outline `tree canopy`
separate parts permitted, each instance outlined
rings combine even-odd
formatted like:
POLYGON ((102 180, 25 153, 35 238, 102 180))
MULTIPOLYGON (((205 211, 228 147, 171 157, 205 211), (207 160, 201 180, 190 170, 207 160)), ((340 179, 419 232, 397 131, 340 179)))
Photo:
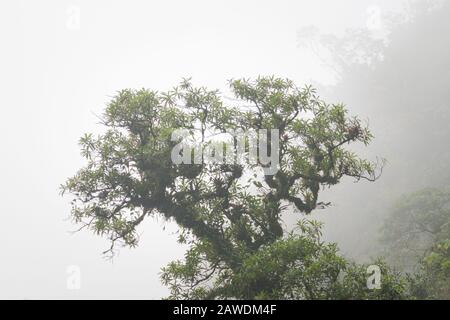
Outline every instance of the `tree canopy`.
MULTIPOLYGON (((128 89, 120 91, 109 103, 102 117, 106 132, 96 137, 89 133, 80 139, 81 152, 88 164, 62 186, 62 191, 73 195, 71 216, 80 226, 110 239, 111 247, 106 252, 113 253, 116 243, 129 246, 138 245, 137 229, 145 218, 158 215, 177 223, 180 229, 179 241, 191 245, 183 261, 175 261, 163 269, 162 280, 171 290, 171 298, 331 298, 402 297, 404 287, 402 280, 387 268, 383 275, 386 285, 382 291, 370 292, 366 287, 364 267, 350 263, 338 254, 336 246, 320 241, 320 226, 303 218, 314 210, 328 206, 328 202, 319 199, 320 190, 337 184, 345 177, 375 181, 380 173, 381 164, 362 159, 347 147, 354 142, 369 144, 373 135, 359 118, 349 116, 344 104, 328 104, 321 100, 311 86, 299 88, 290 80, 271 77, 260 77, 255 80, 240 79, 229 81, 235 106, 224 102, 219 91, 195 86, 188 80, 183 80, 180 85, 167 92, 128 89), (170 155, 180 139, 173 139, 172 133, 180 128, 189 132, 192 144, 203 146, 213 143, 218 135, 229 135, 229 131, 269 130, 276 129, 279 162, 276 173, 265 172, 266 165, 259 160, 255 163, 239 161, 184 164, 174 164, 170 155), (300 214, 298 228, 291 233, 283 226, 282 214, 300 214), (346 281, 338 281, 340 271, 347 271, 346 281)), ((237 154, 236 138, 231 136, 233 153, 237 154)), ((249 137, 245 142, 244 155, 249 156, 249 137)), ((276 141, 266 136, 269 147, 276 141)))
POLYGON ((411 293, 421 299, 449 299, 450 293, 450 191, 428 188, 404 196, 399 199, 384 224, 382 231, 382 239, 385 246, 387 260, 401 270, 410 273, 411 283, 411 293))

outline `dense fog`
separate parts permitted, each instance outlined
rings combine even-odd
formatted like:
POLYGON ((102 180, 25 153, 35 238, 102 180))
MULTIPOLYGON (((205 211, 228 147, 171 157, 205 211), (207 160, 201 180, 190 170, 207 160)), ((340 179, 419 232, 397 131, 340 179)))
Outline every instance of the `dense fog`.
MULTIPOLYGON (((436 239, 446 238, 441 233, 435 237, 418 236, 418 254, 401 262, 392 248, 394 241, 386 236, 386 224, 391 226, 400 202, 415 192, 432 188, 446 193, 450 176, 450 101, 450 5, 448 1, 407 0, 297 1, 202 1, 191 3, 180 1, 37 1, 21 1, 0 3, 2 50, 0 62, 2 91, 2 187, 0 236, 3 245, 0 268, 0 298, 13 299, 44 298, 144 298, 159 299, 168 295, 168 289, 160 282, 161 268, 174 259, 182 258, 188 246, 177 243, 177 225, 160 217, 146 219, 139 227, 139 245, 135 248, 121 247, 112 260, 102 254, 109 246, 108 240, 85 230, 73 232, 79 228, 70 218, 70 197, 60 195, 60 185, 85 164, 78 143, 83 134, 105 132, 99 118, 107 104, 118 91, 128 88, 164 91, 176 85, 185 77, 191 77, 194 84, 219 90, 227 103, 234 103, 226 80, 272 75, 293 80, 299 86, 313 84, 321 99, 329 103, 344 103, 351 115, 358 115, 370 128, 375 137, 369 145, 356 144, 349 147, 366 159, 384 161, 381 176, 374 182, 346 178, 339 184, 320 193, 319 200, 332 203, 327 208, 314 210, 307 218, 322 220, 325 241, 336 242, 343 256, 359 263, 368 263, 380 256, 401 272, 414 272, 420 269, 420 259, 436 239), (81 275, 81 286, 72 289, 68 283, 74 271, 81 275)), ((283 214, 284 225, 291 228, 302 214, 283 214)), ((423 212, 437 211, 431 203, 423 212)))
POLYGON ((385 218, 393 209, 397 200, 402 196, 424 188, 448 188, 450 155, 448 145, 450 115, 448 85, 450 78, 450 44, 447 37, 438 37, 450 33, 450 23, 446 17, 450 9, 447 2, 418 2, 410 4, 402 15, 386 17, 389 30, 386 35, 381 36, 362 30, 350 30, 342 37, 317 37, 317 41, 326 49, 331 58, 329 64, 336 69, 336 86, 323 88, 329 100, 343 102, 348 105, 350 109, 368 120, 376 138, 369 148, 365 148, 369 157, 381 157, 387 160, 381 178, 375 183, 366 183, 355 185, 350 181, 338 191, 331 191, 330 196, 337 205, 322 214, 327 226, 327 235, 340 243, 342 249, 355 257, 364 258, 378 254, 380 231, 385 218), (357 60, 354 53, 361 55, 357 60))

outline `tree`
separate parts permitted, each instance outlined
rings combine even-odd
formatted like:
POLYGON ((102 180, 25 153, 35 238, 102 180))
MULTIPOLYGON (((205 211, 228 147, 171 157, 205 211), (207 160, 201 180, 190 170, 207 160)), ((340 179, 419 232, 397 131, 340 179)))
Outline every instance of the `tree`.
POLYGON ((450 299, 450 240, 448 237, 445 239, 436 241, 429 249, 419 262, 419 267, 418 272, 409 277, 410 287, 409 291, 411 294, 419 299, 442 299, 446 300, 450 299))
POLYGON ((413 272, 418 263, 430 250, 437 242, 444 240, 448 237, 449 233, 450 215, 450 194, 446 191, 428 188, 404 196, 399 199, 391 211, 382 228, 382 242, 383 242, 390 261, 404 270, 413 272))
MULTIPOLYGON (((76 223, 110 239, 111 247, 106 251, 112 253, 117 242, 133 247, 138 244, 137 228, 146 217, 157 215, 176 222, 181 230, 179 241, 190 244, 185 260, 173 262, 163 270, 162 281, 171 288, 173 298, 330 298, 325 292, 327 288, 335 288, 339 270, 348 265, 337 253, 335 245, 322 243, 318 237, 319 227, 300 221, 300 233, 290 233, 282 228, 281 214, 310 214, 313 210, 330 204, 319 200, 319 190, 338 184, 344 176, 373 181, 378 178, 378 164, 360 158, 346 147, 349 143, 360 142, 367 145, 373 136, 357 117, 349 117, 343 104, 328 104, 320 100, 312 87, 298 88, 292 81, 271 77, 261 77, 253 81, 243 79, 230 81, 230 87, 235 96, 237 106, 231 107, 222 102, 219 92, 194 87, 188 79, 169 92, 162 93, 146 90, 122 90, 109 103, 103 116, 106 132, 98 137, 88 134, 80 140, 82 154, 87 160, 87 165, 62 186, 62 192, 73 193, 72 216, 76 223), (194 164, 175 164, 171 159, 172 152, 180 141, 172 139, 172 132, 186 129, 193 145, 210 146, 216 137, 243 130, 276 129, 277 136, 273 138, 269 133, 264 138, 269 150, 278 141, 278 167, 276 173, 266 172, 267 165, 259 160, 255 163, 242 163, 235 158, 233 163, 205 162, 194 164)), ((239 153, 236 137, 231 136, 232 155, 239 153)), ((250 138, 246 137, 244 155, 249 156, 250 138)))
POLYGON ((385 222, 382 239, 386 246, 386 252, 389 252, 388 259, 404 270, 412 273, 410 277, 411 283, 411 294, 420 299, 450 299, 450 193, 444 190, 434 189, 424 189, 401 198, 385 222))
POLYGON ((316 222, 307 220, 301 220, 296 230, 269 244, 261 246, 259 250, 247 255, 240 268, 235 271, 223 270, 217 278, 210 278, 215 271, 205 275, 200 269, 204 260, 205 250, 199 246, 194 247, 186 253, 185 261, 174 261, 164 268, 162 279, 164 284, 169 286, 171 293, 170 299, 209 299, 213 298, 264 299, 403 299, 409 298, 409 284, 408 279, 389 267, 382 259, 372 262, 381 269, 380 289, 372 290, 367 287, 368 265, 357 264, 349 261, 338 254, 338 249, 335 243, 326 244, 321 239, 321 225, 316 222), (203 278, 199 278, 199 274, 204 274, 203 278))

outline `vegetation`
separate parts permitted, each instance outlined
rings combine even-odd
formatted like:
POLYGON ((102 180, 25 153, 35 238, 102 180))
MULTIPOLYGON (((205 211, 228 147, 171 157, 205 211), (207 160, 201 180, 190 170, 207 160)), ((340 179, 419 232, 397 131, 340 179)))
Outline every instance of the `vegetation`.
POLYGON ((412 1, 402 15, 382 16, 380 22, 386 34, 381 36, 364 28, 349 30, 344 36, 322 35, 316 30, 300 33, 302 44, 313 43, 312 49, 320 47, 320 55, 326 50, 333 59, 328 63, 335 73, 338 80, 330 95, 334 99, 342 100, 355 107, 351 111, 369 116, 372 131, 377 133, 376 143, 371 145, 370 153, 381 154, 389 160, 389 164, 383 174, 383 178, 369 189, 349 191, 353 186, 344 189, 336 195, 341 206, 333 211, 343 218, 332 226, 341 247, 362 262, 379 250, 377 238, 381 227, 382 250, 389 264, 409 275, 411 296, 421 299, 448 299, 450 290, 449 273, 449 193, 448 189, 450 156, 449 148, 442 147, 448 145, 450 116, 448 84, 450 80, 449 37, 441 38, 436 42, 436 29, 442 34, 450 34, 450 21, 447 17, 450 10, 450 3, 445 1, 412 1), (388 210, 392 202, 397 202, 393 209, 388 210), (349 235, 364 234, 358 238, 349 235), (304 39, 309 32, 310 39, 304 39))
MULTIPOLYGON (((447 17, 450 9, 450 3, 443 1, 412 1, 404 16, 383 17, 382 24, 386 27, 387 37, 374 34, 366 29, 349 30, 344 36, 320 35, 315 30, 311 30, 314 46, 327 50, 331 57, 330 66, 335 72, 338 83, 332 90, 331 96, 345 101, 355 107, 354 112, 362 112, 370 118, 372 131, 377 132, 377 144, 371 146, 370 151, 385 156, 389 159, 389 166, 380 182, 370 189, 348 197, 349 189, 345 189, 339 196, 342 210, 358 210, 358 214, 353 214, 338 233, 346 235, 356 230, 363 231, 365 244, 345 248, 363 259, 377 251, 375 239, 380 228, 380 221, 384 221, 381 230, 382 246, 388 263, 407 275, 410 298, 423 299, 450 299, 450 243, 450 194, 448 190, 449 170, 449 149, 441 146, 448 145, 450 112, 448 107, 449 95, 448 86, 450 75, 448 48, 450 44, 448 37, 436 41, 435 30, 447 35, 450 31, 450 21, 447 17), (367 204, 367 198, 379 194, 378 200, 367 204), (394 207, 388 211, 388 204, 395 202, 394 207)), ((304 43, 308 41, 304 36, 300 40, 304 43)))
MULTIPOLYGON (((110 239, 111 246, 107 253, 113 253, 117 242, 131 247, 138 244, 137 228, 146 217, 160 215, 177 223, 181 230, 179 241, 191 245, 183 261, 174 261, 163 269, 162 280, 171 290, 171 298, 324 299, 398 299, 406 297, 406 280, 383 263, 378 263, 382 270, 382 289, 369 290, 366 285, 366 266, 351 263, 339 255, 336 245, 324 243, 320 238, 320 225, 304 218, 316 209, 327 207, 329 203, 319 200, 319 191, 337 184, 345 177, 375 181, 379 173, 379 164, 362 159, 346 147, 356 141, 366 145, 373 139, 371 133, 357 117, 350 117, 342 104, 328 104, 319 99, 312 87, 298 88, 292 81, 271 77, 261 77, 253 81, 243 79, 230 81, 230 87, 235 96, 236 106, 231 107, 222 102, 219 92, 195 87, 187 80, 169 92, 162 93, 146 90, 123 90, 109 103, 103 116, 106 133, 97 137, 87 133, 80 141, 82 153, 88 164, 62 186, 62 191, 73 194, 72 217, 80 226, 110 239), (185 129, 195 138, 191 143, 203 146, 212 145, 216 136, 239 130, 278 129, 279 165, 275 174, 265 171, 268 164, 237 161, 226 163, 175 164, 171 159, 171 152, 178 141, 173 141, 172 134, 177 129, 185 129), (300 215, 298 226, 292 232, 283 227, 282 214, 300 215)), ((238 148, 235 137, 231 137, 234 156, 238 148)), ((248 137, 244 149, 247 157, 250 151, 248 137)), ((268 150, 275 142, 268 133, 268 150)))
MULTIPOLYGON (((224 102, 219 92, 195 87, 187 79, 171 91, 162 93, 146 90, 124 90, 118 93, 108 105, 102 118, 107 131, 98 137, 88 134, 80 140, 82 154, 88 164, 62 186, 62 191, 72 193, 72 217, 80 226, 110 239, 111 247, 104 253, 113 254, 117 243, 132 247, 138 244, 138 228, 145 218, 158 215, 177 223, 180 227, 179 242, 189 245, 184 260, 174 261, 163 269, 161 280, 171 291, 170 298, 193 299, 234 298, 245 299, 450 299, 450 193, 447 189, 450 153, 446 147, 449 135, 448 88, 450 73, 448 54, 449 37, 435 41, 436 29, 445 35, 450 30, 449 3, 442 2, 434 7, 431 2, 413 2, 407 19, 384 19, 389 26, 389 41, 366 30, 350 30, 343 38, 330 35, 319 36, 312 45, 329 51, 333 59, 330 64, 339 80, 331 95, 356 107, 352 110, 370 117, 372 129, 377 132, 377 144, 370 147, 369 154, 382 154, 389 159, 389 166, 380 182, 368 191, 351 185, 334 194, 341 204, 333 212, 359 210, 340 224, 346 239, 359 244, 350 250, 365 258, 377 251, 374 240, 381 222, 386 216, 381 235, 386 262, 378 258, 373 263, 381 268, 381 289, 368 289, 368 264, 357 264, 341 255, 336 244, 324 242, 321 236, 321 224, 311 219, 311 212, 331 205, 322 199, 322 191, 340 183, 347 177, 376 181, 382 165, 359 158, 359 151, 371 142, 372 134, 358 118, 349 116, 344 104, 325 104, 311 87, 299 88, 289 80, 265 77, 252 81, 243 79, 230 81, 234 106, 224 102), (237 141, 230 132, 278 128, 279 166, 274 174, 267 172, 267 162, 248 163, 238 160, 237 141), (172 133, 178 129, 188 130, 181 140, 197 146, 215 145, 224 136, 231 141, 235 161, 225 163, 175 164, 170 156, 180 139, 172 139, 172 133), (399 199, 390 211, 385 205, 402 193, 408 194, 399 199), (298 222, 292 231, 284 225, 284 219, 298 222), (358 238, 346 236, 356 230, 365 236, 358 238)), ((245 139, 244 157, 248 158, 250 151, 250 136, 245 139)), ((276 143, 267 134, 269 149, 276 143)))
POLYGON ((400 269, 410 273, 411 291, 414 296, 421 299, 450 299, 450 192, 436 189, 424 189, 404 197, 399 201, 386 221, 383 230, 383 239, 386 244, 386 252, 391 252, 388 258, 391 263, 396 264, 400 269))

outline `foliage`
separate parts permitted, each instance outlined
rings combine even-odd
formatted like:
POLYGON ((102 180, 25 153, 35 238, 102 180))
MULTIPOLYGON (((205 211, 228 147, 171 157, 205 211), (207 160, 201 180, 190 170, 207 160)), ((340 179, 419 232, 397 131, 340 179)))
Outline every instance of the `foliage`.
POLYGON ((146 90, 121 90, 107 107, 102 120, 108 131, 97 137, 87 134, 80 141, 82 153, 88 164, 62 186, 62 191, 73 194, 72 216, 76 222, 98 234, 108 237, 112 242, 108 252, 113 253, 115 242, 134 247, 138 243, 137 228, 146 217, 160 215, 177 223, 181 230, 180 242, 187 242, 191 245, 184 262, 174 262, 164 269, 162 279, 171 289, 173 297, 244 298, 329 298, 323 288, 332 286, 339 266, 345 265, 344 260, 336 255, 336 246, 322 244, 311 229, 306 228, 301 235, 287 234, 282 227, 281 215, 286 212, 307 214, 329 204, 319 200, 319 190, 337 184, 345 176, 373 181, 377 178, 377 164, 362 159, 345 147, 352 142, 370 143, 372 135, 357 117, 349 117, 343 104, 328 104, 319 99, 312 87, 298 88, 292 81, 271 77, 261 77, 253 81, 243 79, 230 81, 230 88, 239 102, 234 108, 225 104, 217 91, 194 87, 189 80, 184 80, 179 86, 168 92, 162 93, 146 90), (196 138, 192 143, 203 146, 213 143, 214 137, 232 130, 279 129, 279 168, 275 175, 265 174, 265 164, 227 163, 176 164, 171 161, 171 152, 178 141, 172 141, 171 134, 176 129, 186 129, 196 138), (299 283, 293 289, 288 288, 293 281, 299 283))
POLYGON ((410 275, 411 285, 411 294, 420 299, 450 299, 450 192, 434 189, 425 189, 404 197, 399 201, 395 209, 385 223, 384 232, 384 241, 387 245, 387 251, 391 252, 390 259, 405 270, 415 273, 410 275))
POLYGON ((419 272, 411 277, 411 294, 420 299, 450 299, 450 239, 446 239, 435 243, 430 249, 420 262, 420 267, 419 272))
POLYGON ((382 240, 386 247, 386 251, 391 262, 405 270, 412 271, 419 261, 433 246, 437 242, 448 238, 450 222, 450 193, 445 191, 430 188, 424 189, 402 197, 396 204, 386 220, 382 229, 382 240))
POLYGON ((348 261, 338 254, 336 243, 326 244, 321 239, 320 224, 313 221, 303 220, 298 223, 297 230, 270 244, 262 246, 257 252, 249 254, 243 261, 242 266, 236 271, 223 267, 216 277, 211 277, 219 268, 205 270, 202 263, 206 260, 207 248, 200 246, 195 246, 186 253, 185 261, 175 261, 165 268, 162 277, 163 283, 170 286, 171 291, 170 299, 208 299, 213 298, 266 299, 405 299, 409 297, 407 279, 391 269, 381 260, 372 262, 381 268, 381 288, 373 290, 367 287, 367 265, 359 265, 348 261), (207 274, 202 278, 198 278, 203 272, 207 274))

